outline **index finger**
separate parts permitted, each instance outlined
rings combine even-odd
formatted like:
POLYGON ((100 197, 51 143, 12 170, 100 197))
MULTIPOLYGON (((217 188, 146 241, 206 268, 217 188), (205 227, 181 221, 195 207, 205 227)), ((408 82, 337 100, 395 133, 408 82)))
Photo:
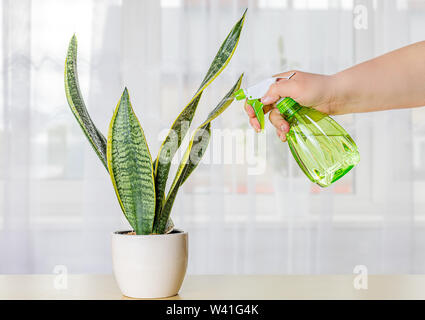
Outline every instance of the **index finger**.
POLYGON ((244 108, 249 117, 250 118, 254 118, 256 117, 255 112, 252 106, 248 104, 245 101, 245 105, 244 108))

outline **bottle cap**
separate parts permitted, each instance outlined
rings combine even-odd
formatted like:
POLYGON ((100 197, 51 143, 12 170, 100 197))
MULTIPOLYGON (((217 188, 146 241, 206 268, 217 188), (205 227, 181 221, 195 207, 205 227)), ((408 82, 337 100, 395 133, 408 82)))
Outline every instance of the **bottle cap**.
POLYGON ((288 97, 284 97, 286 98, 281 98, 276 104, 276 106, 280 112, 282 114, 283 114, 293 106, 298 103, 292 99, 288 97))

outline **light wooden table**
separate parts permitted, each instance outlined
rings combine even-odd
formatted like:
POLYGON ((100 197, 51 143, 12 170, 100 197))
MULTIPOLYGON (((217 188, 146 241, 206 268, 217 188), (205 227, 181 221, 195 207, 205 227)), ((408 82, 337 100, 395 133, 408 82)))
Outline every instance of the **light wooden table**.
MULTIPOLYGON (((170 299, 310 299, 425 299, 425 275, 368 275, 368 290, 356 290, 353 285, 354 275, 263 275, 234 276, 230 275, 188 275, 179 294, 170 299)), ((120 292, 112 275, 68 275, 67 284, 67 289, 55 289, 55 275, 0 275, 0 299, 126 299, 120 292)))

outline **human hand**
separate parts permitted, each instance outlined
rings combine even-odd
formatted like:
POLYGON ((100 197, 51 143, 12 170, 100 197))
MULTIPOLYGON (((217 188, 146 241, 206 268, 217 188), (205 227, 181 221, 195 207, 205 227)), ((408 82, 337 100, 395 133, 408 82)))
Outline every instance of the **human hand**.
MULTIPOLYGON (((290 97, 301 105, 314 108, 327 114, 332 114, 336 113, 336 107, 334 89, 334 80, 332 76, 308 73, 297 71, 290 71, 275 75, 275 77, 287 77, 295 72, 295 74, 288 80, 284 79, 280 79, 275 83, 271 85, 267 93, 261 98, 261 102, 265 105, 263 109, 265 114, 269 112, 269 121, 275 126, 277 135, 282 141, 286 141, 286 135, 289 131, 289 124, 281 115, 275 105, 278 100, 283 97, 290 97)), ((249 121, 252 127, 258 132, 260 131, 260 125, 251 106, 245 103, 245 110, 249 117, 249 121)))

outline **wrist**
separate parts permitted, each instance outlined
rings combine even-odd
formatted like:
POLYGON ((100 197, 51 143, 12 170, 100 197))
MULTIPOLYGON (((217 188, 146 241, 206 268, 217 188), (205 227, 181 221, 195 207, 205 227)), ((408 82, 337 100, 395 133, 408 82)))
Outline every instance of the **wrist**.
POLYGON ((344 114, 348 112, 343 108, 347 105, 346 96, 344 93, 342 82, 342 78, 340 74, 341 73, 337 73, 329 76, 329 90, 330 94, 328 99, 329 101, 329 114, 333 115, 344 114))

